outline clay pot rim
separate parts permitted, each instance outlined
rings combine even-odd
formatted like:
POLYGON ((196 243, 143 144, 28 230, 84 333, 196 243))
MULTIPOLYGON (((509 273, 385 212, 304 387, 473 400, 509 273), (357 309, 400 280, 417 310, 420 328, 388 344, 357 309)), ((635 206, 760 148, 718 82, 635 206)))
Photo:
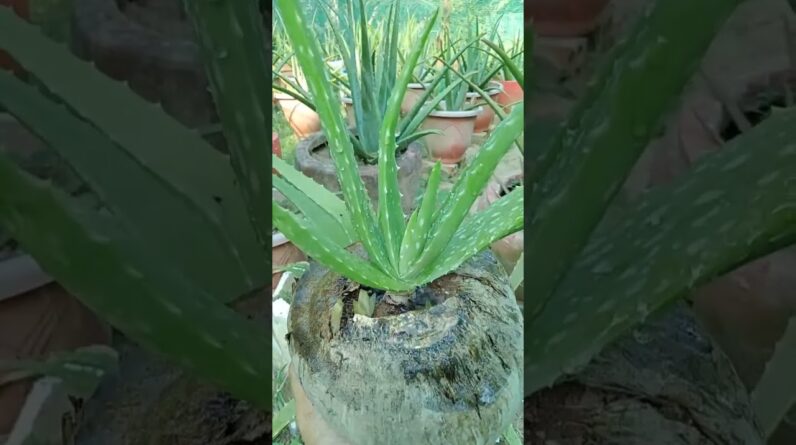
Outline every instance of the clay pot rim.
POLYGON ((279 92, 277 91, 273 91, 273 96, 275 100, 280 101, 299 101, 299 100, 285 93, 279 92))
POLYGON ((428 88, 431 84, 429 83, 409 83, 408 85, 408 89, 419 90, 424 90, 428 88))
POLYGON ((434 117, 440 118, 459 119, 469 119, 477 117, 483 110, 483 107, 480 106, 474 109, 466 110, 455 111, 449 110, 434 110, 429 113, 429 116, 434 117))
POLYGON ((346 96, 342 96, 341 99, 344 104, 349 105, 353 105, 353 99, 350 97, 346 96))

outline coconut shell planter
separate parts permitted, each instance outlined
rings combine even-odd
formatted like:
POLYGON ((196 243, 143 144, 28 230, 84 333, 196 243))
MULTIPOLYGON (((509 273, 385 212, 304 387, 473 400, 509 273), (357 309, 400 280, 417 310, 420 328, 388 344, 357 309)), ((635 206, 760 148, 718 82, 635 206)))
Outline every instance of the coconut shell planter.
POLYGON ((297 413, 311 413, 297 418, 305 443, 312 432, 304 433, 312 416, 319 416, 329 428, 347 443, 359 445, 391 445, 444 443, 455 444, 493 444, 521 406, 523 321, 505 273, 489 251, 472 258, 453 272, 415 290, 407 301, 397 302, 385 294, 365 288, 313 262, 297 286, 289 317, 289 342, 297 389, 308 399, 297 398, 297 413), (352 308, 359 292, 364 289, 377 295, 373 318, 355 315, 352 308), (338 327, 332 309, 339 298, 345 303, 338 327), (373 413, 390 413, 386 416, 374 416, 373 413))

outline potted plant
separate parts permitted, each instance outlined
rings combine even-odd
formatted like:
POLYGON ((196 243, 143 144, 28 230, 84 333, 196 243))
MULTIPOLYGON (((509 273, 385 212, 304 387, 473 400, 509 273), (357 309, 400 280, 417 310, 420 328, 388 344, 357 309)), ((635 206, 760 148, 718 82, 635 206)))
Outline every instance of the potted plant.
MULTIPOLYGON (((516 67, 523 66, 524 48, 524 41, 518 36, 510 45, 506 45, 499 35, 496 43, 489 40, 482 40, 492 51, 491 55, 500 58, 503 63, 500 72, 500 78, 496 81, 501 84, 501 92, 495 97, 495 101, 504 107, 504 111, 509 112, 512 105, 523 101, 524 95, 523 86, 518 80, 514 73, 516 71, 509 68, 506 61, 510 61, 516 67)), ((528 38, 533 39, 532 33, 528 38)))
MULTIPOLYGON (((796 116, 792 110, 776 114, 670 185, 650 192, 618 214, 618 224, 599 225, 615 192, 683 88, 719 26, 739 2, 731 0, 668 0, 656 2, 626 42, 614 48, 581 104, 547 150, 534 153, 534 186, 525 190, 534 216, 525 221, 525 266, 534 273, 524 284, 528 292, 524 356, 525 432, 527 437, 609 443, 618 436, 643 444, 653 436, 676 442, 762 443, 763 439, 742 386, 720 352, 707 341, 686 310, 666 311, 696 286, 717 274, 794 242, 794 181, 770 181, 771 175, 794 176, 796 116)), ((272 404, 267 331, 229 309, 215 281, 226 278, 230 264, 252 265, 253 277, 261 276, 265 259, 245 260, 258 239, 260 251, 269 248, 266 235, 273 217, 317 225, 368 215, 358 204, 350 212, 341 200, 324 199, 324 188, 306 180, 297 188, 321 197, 303 204, 302 216, 268 207, 269 153, 249 148, 268 146, 263 110, 269 108, 268 87, 261 82, 270 68, 246 46, 262 47, 263 25, 249 19, 257 10, 255 3, 199 0, 185 3, 201 41, 225 131, 233 135, 230 165, 214 157, 212 147, 144 102, 0 8, 0 44, 69 108, 64 107, 13 77, 0 74, 0 101, 81 170, 115 211, 97 210, 24 173, 5 157, 0 157, 0 223, 46 270, 88 306, 131 338, 265 411, 272 404), (147 196, 163 203, 170 217, 141 207, 140 189, 159 187, 147 196), (114 162, 85 165, 99 143, 114 162), (240 255, 225 256, 213 241, 221 235, 240 255), (182 231, 161 235, 166 221, 177 221, 182 231), (244 80, 248 88, 224 89, 233 79, 244 80), (229 50, 226 58, 217 58, 219 43, 229 50), (76 136, 93 139, 93 144, 74 143, 76 136), (34 105, 49 117, 24 111, 34 105), (213 261, 206 267, 197 267, 191 260, 213 261), (176 156, 193 163, 167 162, 176 156), (202 210, 180 207, 189 201, 202 210), (135 122, 120 117, 134 112, 135 122), (248 229, 258 236, 240 237, 248 229)), ((338 331, 330 318, 318 319, 327 343, 351 334, 348 326, 361 324, 373 293, 367 291, 353 317, 344 303, 338 331)), ((348 144, 338 100, 330 94, 321 96, 321 114, 337 122, 329 131, 336 144, 348 144)), ((514 140, 517 108, 491 134, 493 149, 514 140)), ((488 255, 477 255, 468 262, 479 283, 493 285, 488 255)), ((366 421, 416 426, 417 412, 399 419, 392 411, 360 417, 366 421)), ((345 174, 348 195, 366 202, 352 166, 345 174)), ((502 229, 506 218, 487 224, 475 214, 459 227, 502 229)), ((489 355, 513 345, 518 335, 487 347, 489 355)), ((512 201, 508 194, 481 216, 487 218, 512 201)), ((458 295, 428 309, 443 312, 462 297, 458 295)), ((477 402, 494 403, 494 391, 480 391, 477 402)), ((375 220, 361 238, 384 233, 375 220)), ((509 294, 478 309, 485 312, 511 298, 509 294)), ((331 231, 311 230, 326 245, 331 231)), ((476 339, 495 329, 489 325, 473 331, 476 339)), ((299 8, 292 1, 278 1, 280 8, 299 8)), ((384 166, 394 165, 388 151, 384 166)), ((458 388, 444 385, 442 395, 458 388)), ((515 320, 499 320, 501 329, 515 320)), ((472 173, 465 182, 484 178, 472 173)), ((464 244, 477 244, 454 234, 464 244)))
MULTIPOLYGON (((390 6, 387 19, 381 27, 369 26, 365 13, 365 3, 361 0, 344 0, 338 13, 327 11, 332 36, 337 44, 336 51, 342 55, 345 69, 329 71, 329 75, 334 81, 334 85, 341 94, 349 121, 350 135, 356 151, 359 173, 371 199, 378 202, 378 178, 377 155, 379 122, 387 107, 389 98, 396 81, 399 58, 397 45, 401 2, 390 6)), ((399 180, 404 208, 408 210, 413 204, 420 184, 419 179, 422 169, 422 158, 421 147, 416 140, 435 131, 421 128, 422 120, 441 98, 428 99, 432 91, 425 92, 412 109, 402 118, 396 129, 397 158, 399 165, 399 180)), ((296 148, 296 163, 299 170, 331 190, 339 190, 336 172, 325 134, 319 132, 299 143, 296 148)), ((315 98, 303 87, 292 89, 296 99, 314 107, 315 98)))
MULTIPOLYGON (((292 1, 276 2, 295 45, 307 49, 298 56, 329 139, 345 202, 306 184, 302 194, 299 180, 273 183, 302 211, 296 214, 274 203, 272 216, 277 227, 314 260, 298 284, 290 315, 290 343, 296 392, 306 394, 309 406, 297 399, 297 412, 311 410, 349 443, 429 443, 444 438, 452 443, 492 443, 505 429, 519 409, 519 401, 511 394, 519 383, 512 365, 520 360, 519 342, 510 338, 520 333, 521 319, 505 274, 491 255, 477 254, 492 241, 521 228, 522 187, 472 220, 464 220, 477 195, 471 193, 484 187, 491 171, 522 130, 522 106, 502 122, 442 205, 435 204, 442 166, 436 163, 420 205, 407 220, 399 203, 399 194, 393 135, 398 125, 401 101, 416 62, 430 34, 436 15, 427 23, 417 48, 405 63, 380 124, 379 167, 379 227, 357 173, 353 147, 337 108, 332 86, 318 61, 320 52, 310 31, 302 25, 302 12, 292 1), (444 385, 453 385, 462 395, 484 390, 479 382, 488 382, 488 396, 480 402, 465 402, 458 407, 439 392, 444 385), (415 419, 415 429, 375 413, 388 411, 403 418, 425 406, 440 406, 441 410, 415 419), (331 362, 338 354, 348 358, 343 370, 331 362), (358 239, 363 248, 350 251, 345 248, 358 239), (460 323, 450 323, 463 312, 471 313, 460 323), (479 359, 465 358, 465 350, 476 351, 479 359), (448 372, 447 384, 433 376, 448 372), (321 207, 330 218, 317 219, 321 207), (487 335, 501 338, 490 345, 487 335), (425 344, 424 351, 418 356, 418 346, 425 344), (326 235, 316 236, 321 227, 326 235), (484 226, 486 220, 499 222, 484 226)), ((299 429, 310 431, 316 428, 300 417, 299 429)))

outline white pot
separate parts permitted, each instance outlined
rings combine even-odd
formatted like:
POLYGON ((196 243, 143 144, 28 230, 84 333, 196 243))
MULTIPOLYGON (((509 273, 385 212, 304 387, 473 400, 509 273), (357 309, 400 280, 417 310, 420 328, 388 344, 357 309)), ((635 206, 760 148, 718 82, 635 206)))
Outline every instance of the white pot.
POLYGON ((54 280, 40 268, 38 264, 30 255, 22 254, 17 254, 0 262, 0 300, 10 298, 33 290, 48 284, 54 280))
POLYGON ((285 244, 290 241, 285 237, 284 233, 278 232, 277 232, 272 234, 272 247, 277 247, 281 245, 285 244))

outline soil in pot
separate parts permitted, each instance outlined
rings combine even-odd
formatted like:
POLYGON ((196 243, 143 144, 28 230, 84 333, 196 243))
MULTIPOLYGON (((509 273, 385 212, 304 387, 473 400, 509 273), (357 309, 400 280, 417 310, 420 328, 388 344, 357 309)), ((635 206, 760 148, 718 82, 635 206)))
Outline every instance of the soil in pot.
MULTIPOLYGON (((321 418, 342 438, 356 445, 392 445, 437 443, 492 444, 513 419, 521 403, 522 349, 522 315, 514 299, 505 273, 488 250, 468 260, 456 271, 417 289, 404 299, 375 292, 377 301, 375 318, 353 315, 353 303, 362 287, 313 262, 298 284, 289 317, 292 364, 297 382, 312 406, 297 406, 297 413, 307 409, 321 418), (338 330, 333 328, 331 309, 338 300, 345 302, 338 330)), ((301 416, 298 420, 300 430, 308 429, 301 416)))
MULTIPOLYGON (((320 131, 297 143, 295 151, 297 169, 335 193, 340 191, 335 165, 331 158, 325 135, 320 131)), ((403 209, 407 212, 413 208, 420 185, 423 171, 422 148, 418 143, 413 143, 397 154, 399 188, 402 195, 401 201, 403 209)), ((378 200, 378 166, 374 164, 364 164, 360 162, 358 166, 360 175, 369 197, 375 204, 378 200)))
POLYGON ((319 115, 313 110, 303 103, 286 94, 274 93, 274 97, 277 101, 283 113, 295 135, 300 139, 304 139, 321 130, 321 124, 319 115))
POLYGON ((444 164, 457 164, 464 158, 467 148, 471 145, 474 131, 475 120, 482 111, 483 106, 473 110, 463 111, 433 111, 426 118, 421 126, 422 129, 440 130, 441 134, 430 134, 423 137, 430 156, 444 164))

